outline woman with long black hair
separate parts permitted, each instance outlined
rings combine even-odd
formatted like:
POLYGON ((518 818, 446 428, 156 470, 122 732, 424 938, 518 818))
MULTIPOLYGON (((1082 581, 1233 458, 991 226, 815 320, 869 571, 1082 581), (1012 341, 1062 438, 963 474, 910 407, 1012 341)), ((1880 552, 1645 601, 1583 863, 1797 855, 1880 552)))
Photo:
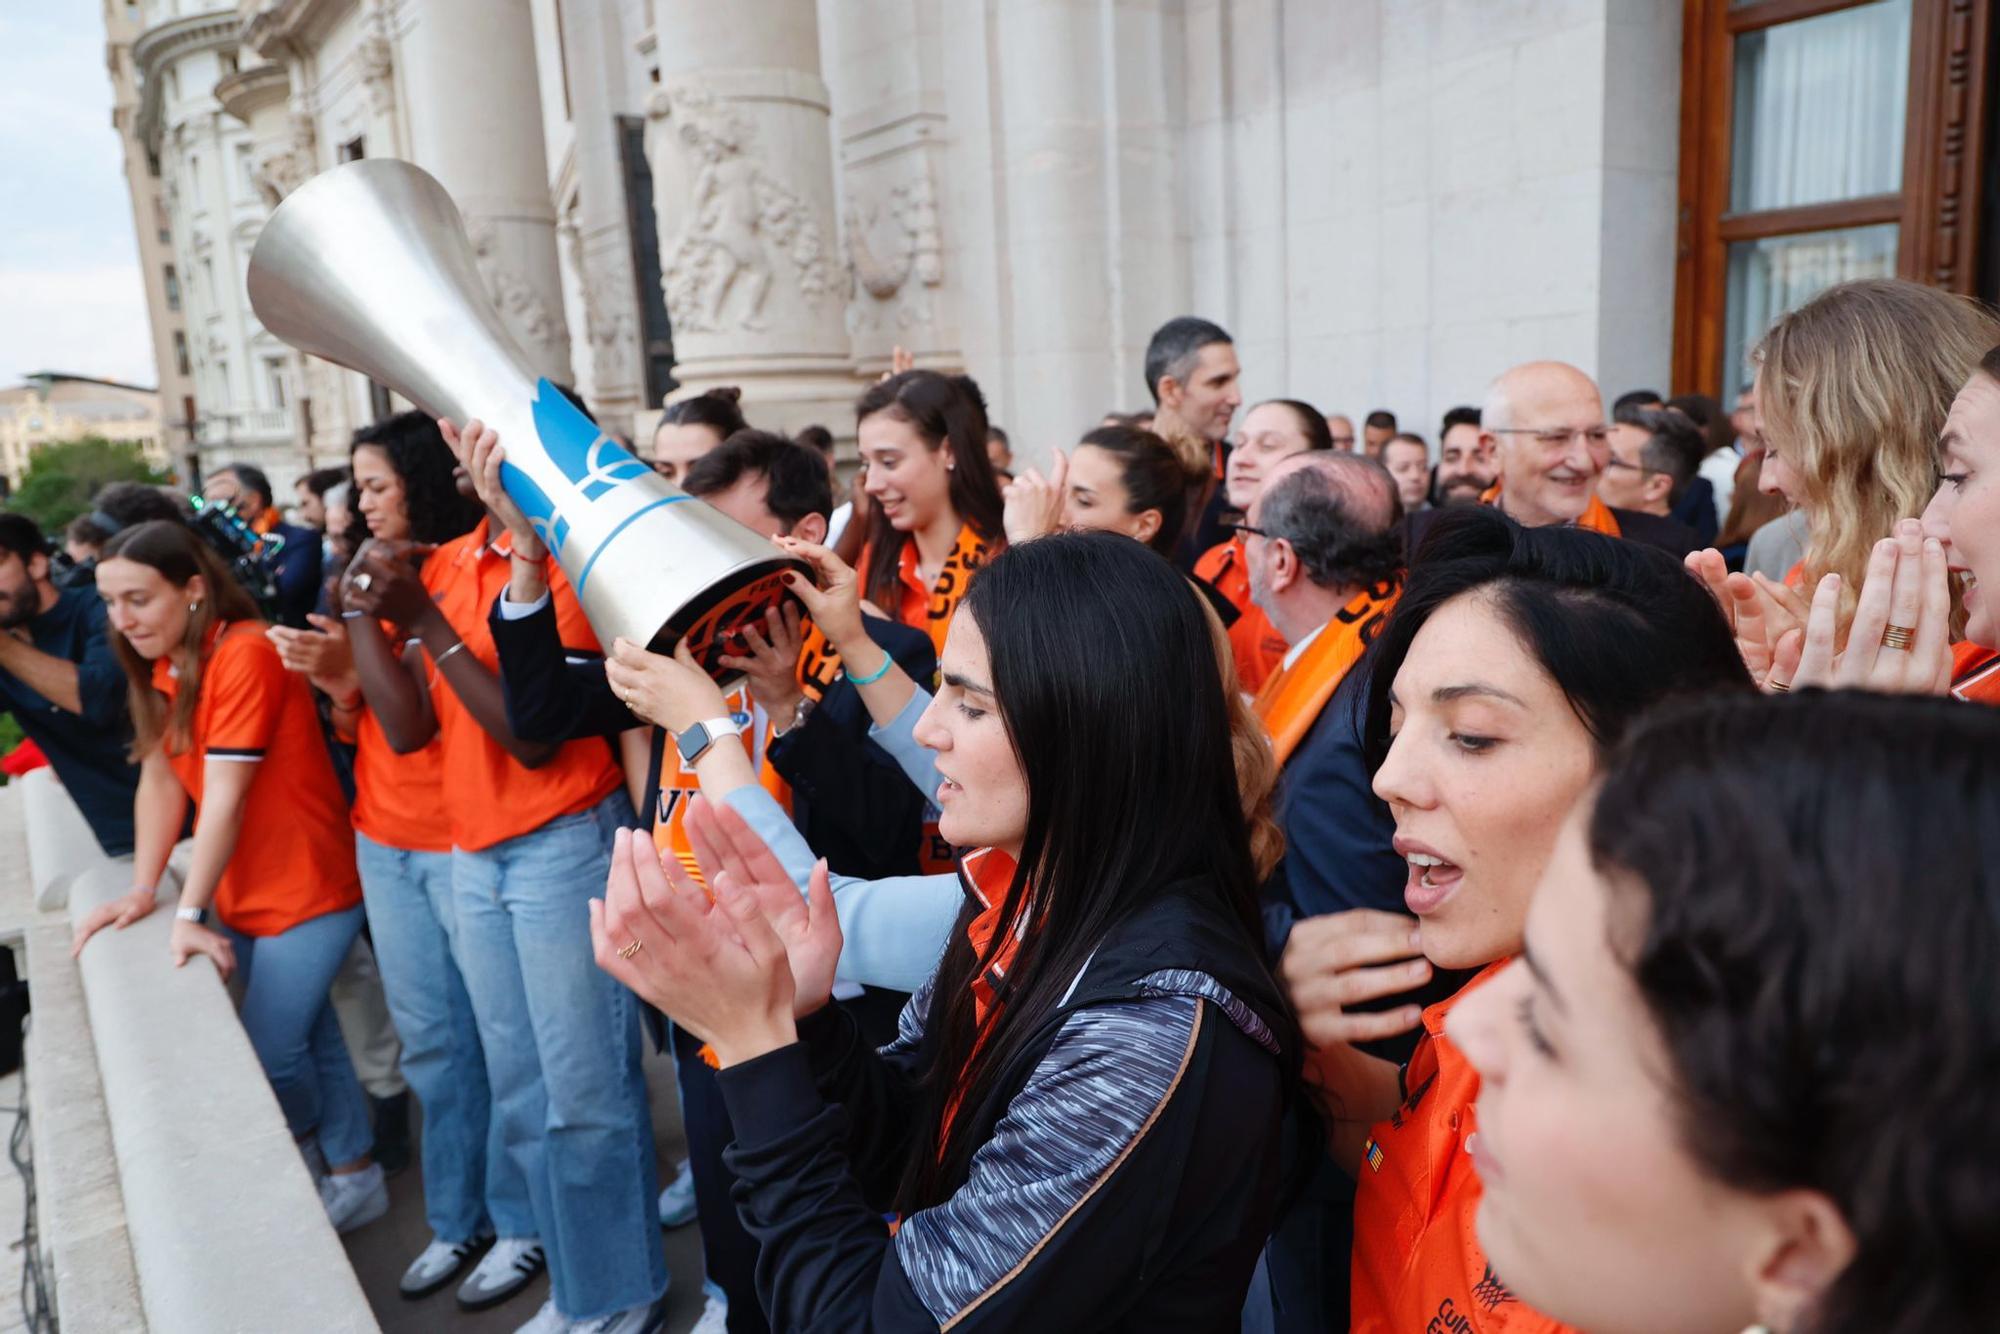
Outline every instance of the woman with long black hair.
POLYGON ((1491 509, 1444 511, 1416 555, 1401 599, 1370 657, 1364 744, 1375 765, 1373 785, 1395 819, 1395 849, 1410 865, 1404 900, 1414 917, 1362 909, 1300 922, 1287 942, 1281 968, 1313 1050, 1307 1061, 1328 1099, 1336 1163, 1357 1176, 1351 1327, 1360 1332, 1444 1327, 1467 1334, 1540 1334, 1560 1327, 1518 1302, 1487 1268, 1472 1233, 1481 1184, 1468 1151, 1478 1079, 1444 1031, 1449 1012, 1519 954, 1528 905, 1567 813, 1598 776, 1606 755, 1644 711, 1673 696, 1752 688, 1726 621, 1706 590, 1663 551, 1570 527, 1523 528, 1491 509), (1428 982, 1433 967, 1482 971, 1450 999, 1424 1009, 1409 1004, 1374 1012, 1355 1008, 1428 982), (1419 1027, 1419 1045, 1401 1068, 1354 1045, 1419 1027))
MULTIPOLYGON (((934 972, 904 1013, 899 1040, 875 1054, 827 1000, 844 942, 823 866, 801 888, 740 816, 704 806, 691 828, 715 901, 631 835, 621 835, 605 902, 592 908, 601 966, 712 1043, 738 1137, 730 1155, 742 1218, 763 1246, 759 1285, 774 1327, 793 1329, 1013 1329, 1034 1318, 1077 1329, 1232 1326, 1276 1208, 1281 1121, 1295 1066, 1293 1025, 1261 957, 1251 854, 1236 777, 1221 671, 1200 597, 1167 561, 1130 540, 1104 532, 1055 535, 1008 550, 975 577, 944 648, 941 688, 916 730, 937 756, 943 834, 961 848, 962 903, 934 972)), ((904 948, 936 951, 938 935, 914 932, 904 948)))

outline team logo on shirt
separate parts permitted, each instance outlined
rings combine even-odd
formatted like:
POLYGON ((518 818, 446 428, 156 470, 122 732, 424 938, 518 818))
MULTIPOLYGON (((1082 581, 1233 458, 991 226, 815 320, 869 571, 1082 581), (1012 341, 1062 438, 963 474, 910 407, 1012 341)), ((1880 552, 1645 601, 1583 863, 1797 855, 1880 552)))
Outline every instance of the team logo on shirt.
POLYGON ((1485 1264, 1483 1277, 1474 1287, 1472 1295, 1490 1313, 1502 1305, 1517 1300, 1508 1288, 1499 1279, 1489 1263, 1485 1264))

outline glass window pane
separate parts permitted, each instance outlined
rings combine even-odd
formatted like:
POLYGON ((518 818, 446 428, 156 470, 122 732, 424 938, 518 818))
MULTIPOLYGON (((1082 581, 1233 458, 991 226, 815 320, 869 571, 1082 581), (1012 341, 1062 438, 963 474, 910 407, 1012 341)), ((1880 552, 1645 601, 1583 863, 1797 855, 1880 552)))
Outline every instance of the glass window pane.
POLYGON ((1733 243, 1729 248, 1722 401, 1730 404, 1753 377, 1746 359, 1776 318, 1799 307, 1836 283, 1862 278, 1894 276, 1900 226, 1890 223, 1733 243))
POLYGON ((1900 191, 1908 88, 1911 0, 1877 0, 1872 3, 1743 34, 1735 43, 1730 210, 1738 213, 1819 203, 1900 191))

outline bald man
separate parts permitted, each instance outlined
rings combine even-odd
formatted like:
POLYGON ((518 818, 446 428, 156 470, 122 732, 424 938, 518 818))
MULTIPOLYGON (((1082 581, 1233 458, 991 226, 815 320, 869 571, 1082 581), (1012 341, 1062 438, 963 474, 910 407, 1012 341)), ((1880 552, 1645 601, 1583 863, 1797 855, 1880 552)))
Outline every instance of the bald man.
POLYGON ((1328 414, 1325 419, 1332 441, 1332 448, 1338 451, 1352 453, 1356 447, 1356 434, 1353 421, 1345 414, 1328 414))
MULTIPOLYGON (((1283 862, 1263 891, 1261 904, 1271 956, 1277 958, 1298 919, 1362 908, 1402 913, 1407 868, 1393 850, 1394 822, 1374 793, 1357 726, 1364 678, 1351 670, 1385 622, 1401 586, 1396 483, 1381 463, 1360 454, 1314 451, 1288 457, 1272 469, 1251 509, 1247 551, 1253 600, 1291 645, 1278 672, 1261 688, 1255 704, 1282 767, 1276 812, 1287 842, 1283 862)), ((1269 1272, 1282 1312, 1279 1331, 1342 1329, 1348 1324, 1347 1268, 1325 1258, 1346 1255, 1351 1242, 1353 1183, 1330 1159, 1322 1162, 1269 1241, 1269 1272)), ((1393 1050, 1369 1050, 1395 1061, 1408 1059, 1408 1041, 1393 1050)), ((1394 1003, 1443 998, 1400 997, 1394 1003)))
MULTIPOLYGON (((1482 499, 1526 527, 1573 525, 1659 547, 1681 557, 1698 546, 1694 531, 1669 518, 1612 508, 1597 498, 1596 487, 1610 457, 1610 431, 1598 386, 1577 367, 1554 361, 1538 361, 1511 368, 1491 384, 1481 411, 1481 446, 1489 450, 1497 466, 1498 480, 1482 499)), ((1428 516, 1420 516, 1410 529, 1413 543, 1428 529, 1428 516)))

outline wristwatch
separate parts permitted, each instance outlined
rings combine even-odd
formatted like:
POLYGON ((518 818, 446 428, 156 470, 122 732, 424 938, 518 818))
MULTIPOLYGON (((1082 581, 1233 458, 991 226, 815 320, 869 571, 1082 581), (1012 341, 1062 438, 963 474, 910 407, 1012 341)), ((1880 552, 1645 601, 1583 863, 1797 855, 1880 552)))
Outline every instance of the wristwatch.
POLYGON ((698 722, 676 735, 676 744, 683 762, 691 767, 721 736, 738 736, 742 729, 733 718, 723 716, 698 722))
POLYGON ((176 909, 175 915, 178 920, 185 921, 204 926, 208 925, 210 916, 209 911, 206 907, 183 906, 176 909))
POLYGON ((813 711, 815 703, 809 696, 802 696, 799 701, 791 717, 781 727, 774 727, 771 735, 774 740, 785 736, 803 726, 813 711))

